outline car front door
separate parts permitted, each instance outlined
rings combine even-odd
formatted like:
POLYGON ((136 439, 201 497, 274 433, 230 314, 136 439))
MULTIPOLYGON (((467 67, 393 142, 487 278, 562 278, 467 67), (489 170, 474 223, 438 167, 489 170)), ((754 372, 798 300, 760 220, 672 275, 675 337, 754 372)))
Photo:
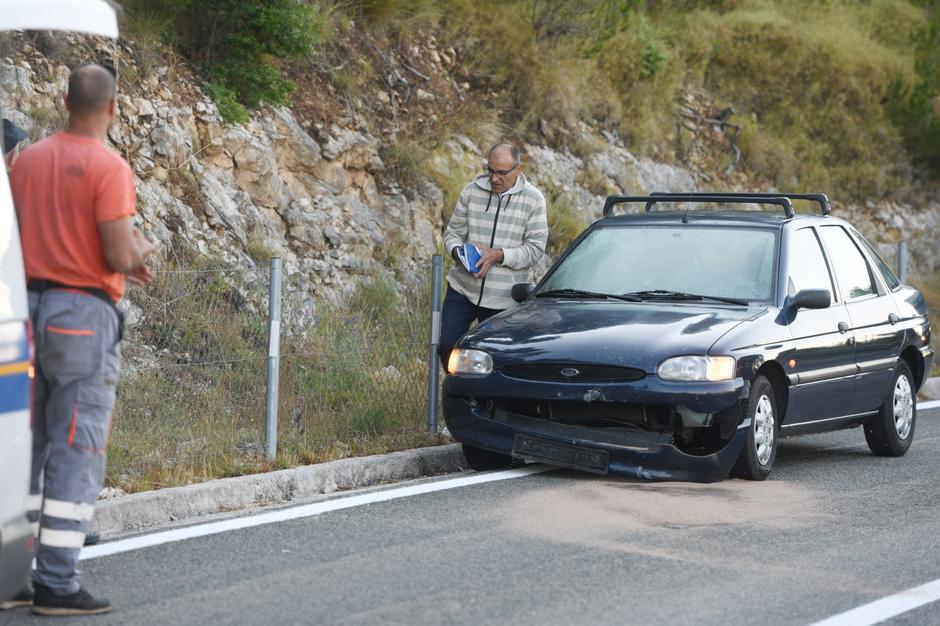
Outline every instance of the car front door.
POLYGON ((833 262, 838 283, 851 321, 856 343, 856 360, 858 367, 852 410, 853 415, 874 411, 884 402, 890 388, 904 336, 904 330, 900 328, 895 301, 876 277, 874 271, 857 244, 846 229, 837 224, 820 228, 825 246, 833 262))
POLYGON ((831 304, 827 309, 801 309, 787 313, 792 316, 789 325, 795 349, 784 364, 791 380, 789 407, 783 426, 787 427, 843 416, 852 402, 856 370, 854 336, 851 330, 851 320, 844 304, 837 291, 826 259, 814 227, 804 227, 793 232, 786 247, 787 289, 790 296, 807 289, 822 289, 830 292, 831 304))

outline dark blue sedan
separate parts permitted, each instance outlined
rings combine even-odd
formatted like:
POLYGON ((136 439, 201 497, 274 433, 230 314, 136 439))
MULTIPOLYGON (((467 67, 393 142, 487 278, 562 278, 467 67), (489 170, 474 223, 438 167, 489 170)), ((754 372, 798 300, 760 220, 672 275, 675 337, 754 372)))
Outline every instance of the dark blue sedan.
POLYGON ((536 287, 517 284, 513 296, 521 304, 486 321, 465 335, 451 354, 444 390, 444 413, 449 430, 462 445, 470 466, 479 470, 507 467, 519 458, 603 474, 612 473, 656 480, 717 481, 731 475, 760 481, 770 474, 781 437, 861 426, 874 455, 902 456, 912 444, 916 422, 916 393, 933 363, 927 308, 919 291, 900 282, 874 249, 849 223, 829 215, 829 200, 822 194, 726 194, 609 197, 602 218, 582 233, 536 287), (614 206, 632 203, 645 204, 646 212, 613 216, 614 206), (794 214, 792 202, 809 200, 820 208, 815 214, 794 214), (771 207, 771 211, 739 210, 759 206, 771 207), (705 202, 718 210, 701 210, 705 202))

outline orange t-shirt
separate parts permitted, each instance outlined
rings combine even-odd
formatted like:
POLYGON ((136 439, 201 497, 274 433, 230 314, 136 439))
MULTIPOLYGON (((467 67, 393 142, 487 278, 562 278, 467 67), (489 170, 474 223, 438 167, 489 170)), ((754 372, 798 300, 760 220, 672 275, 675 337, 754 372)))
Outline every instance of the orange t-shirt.
POLYGON ((105 259, 97 224, 135 215, 136 194, 131 169, 123 159, 95 138, 59 132, 29 147, 18 156, 11 174, 11 187, 19 221, 27 280, 44 279, 75 287, 91 287, 103 289, 117 302, 124 295, 125 275, 111 270, 105 259))

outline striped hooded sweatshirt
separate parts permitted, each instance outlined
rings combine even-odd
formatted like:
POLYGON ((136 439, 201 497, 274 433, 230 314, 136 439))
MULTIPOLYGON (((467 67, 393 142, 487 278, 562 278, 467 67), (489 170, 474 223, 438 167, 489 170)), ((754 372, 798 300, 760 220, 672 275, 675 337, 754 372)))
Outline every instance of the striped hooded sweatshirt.
POLYGON ((504 259, 501 264, 492 266, 484 279, 475 278, 458 263, 454 264, 447 276, 447 281, 452 288, 466 297, 474 304, 493 309, 507 309, 515 304, 511 297, 511 289, 514 284, 528 282, 528 270, 540 260, 545 250, 548 232, 546 205, 543 194, 520 174, 513 186, 501 195, 492 192, 488 176, 484 173, 472 181, 462 190, 445 233, 444 243, 448 254, 466 241, 504 251, 504 259))

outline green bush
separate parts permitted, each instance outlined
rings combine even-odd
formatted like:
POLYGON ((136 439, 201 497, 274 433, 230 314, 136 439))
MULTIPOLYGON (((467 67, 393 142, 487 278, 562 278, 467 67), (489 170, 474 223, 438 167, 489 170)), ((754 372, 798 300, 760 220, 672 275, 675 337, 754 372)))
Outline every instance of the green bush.
POLYGON ((935 175, 940 175, 940 3, 934 2, 931 21, 920 30, 916 37, 915 69, 917 76, 917 83, 907 90, 903 84, 898 85, 898 105, 895 111, 895 118, 903 130, 905 142, 915 161, 924 165, 935 175))
POLYGON ((709 10, 695 11, 673 26, 672 36, 685 58, 689 74, 702 82, 707 89, 734 104, 740 115, 734 121, 750 118, 740 136, 744 162, 752 171, 781 187, 818 187, 846 200, 882 196, 899 187, 909 162, 900 130, 892 122, 889 104, 896 96, 898 83, 909 84, 914 77, 910 45, 899 41, 898 32, 916 30, 925 14, 903 0, 860 3, 841 1, 819 3, 807 1, 775 2, 753 0, 736 3, 736 8, 722 12, 709 10), (888 19, 893 21, 890 28, 882 25, 888 19))
POLYGON ((242 123, 246 122, 250 119, 248 111, 238 100, 238 96, 236 92, 223 83, 212 82, 206 85, 206 91, 216 103, 220 113, 225 120, 231 123, 242 123))
POLYGON ((133 18, 141 13, 153 16, 147 23, 152 24, 167 23, 164 37, 201 70, 208 82, 210 95, 218 102, 222 114, 228 121, 244 121, 247 109, 255 108, 263 103, 286 104, 295 85, 283 75, 278 65, 278 60, 303 57, 312 53, 319 36, 319 18, 314 6, 294 0, 214 0, 210 2, 199 0, 135 0, 127 3, 131 26, 141 20, 133 18))

